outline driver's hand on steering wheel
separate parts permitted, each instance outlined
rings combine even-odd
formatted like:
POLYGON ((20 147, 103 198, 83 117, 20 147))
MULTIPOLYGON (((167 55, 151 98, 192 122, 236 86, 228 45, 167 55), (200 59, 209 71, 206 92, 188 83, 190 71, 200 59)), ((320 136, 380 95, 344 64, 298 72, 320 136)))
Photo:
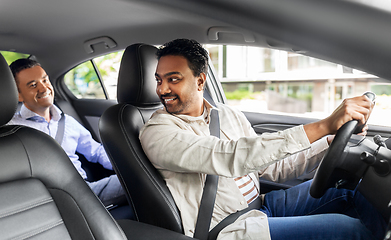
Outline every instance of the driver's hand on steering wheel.
MULTIPOLYGON (((373 108, 374 104, 369 98, 363 95, 357 97, 344 99, 344 100, 329 117, 326 118, 317 122, 308 124, 303 127, 311 143, 326 135, 335 134, 340 127, 347 122, 353 120, 357 120, 360 125, 365 124, 371 113, 373 108)), ((365 135, 368 128, 366 125, 363 129, 360 135, 365 135)))
POLYGON ((363 127, 361 132, 359 133, 357 133, 357 135, 366 136, 367 135, 368 125, 366 124, 365 123, 364 127, 363 127))
POLYGON ((342 125, 351 120, 357 120, 360 125, 365 124, 371 113, 374 105, 372 101, 364 95, 362 95, 357 97, 344 99, 343 101, 337 108, 328 118, 324 119, 327 123, 330 133, 335 133, 342 125))
MULTIPOLYGON (((361 132, 356 135, 366 136, 367 134, 368 126, 366 123, 362 129, 362 132, 361 132)), ((328 135, 327 138, 328 145, 330 146, 335 136, 336 135, 328 135)))

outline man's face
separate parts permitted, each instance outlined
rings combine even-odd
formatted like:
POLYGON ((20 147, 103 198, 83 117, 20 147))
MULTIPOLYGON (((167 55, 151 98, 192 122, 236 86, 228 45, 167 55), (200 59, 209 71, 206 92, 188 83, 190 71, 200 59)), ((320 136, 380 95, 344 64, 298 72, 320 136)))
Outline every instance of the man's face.
POLYGON ((54 98, 54 93, 53 88, 49 80, 48 76, 42 67, 38 66, 34 66, 34 67, 22 70, 16 75, 18 87, 19 95, 19 101, 23 102, 27 108, 34 112, 41 115, 44 112, 53 104, 54 98))
POLYGON ((195 77, 188 65, 187 59, 181 56, 173 56, 169 55, 160 58, 157 67, 155 75, 157 82, 157 86, 156 91, 166 109, 166 111, 172 114, 181 114, 193 116, 201 116, 203 109, 203 87, 205 83, 205 74, 201 73, 199 77, 195 77))

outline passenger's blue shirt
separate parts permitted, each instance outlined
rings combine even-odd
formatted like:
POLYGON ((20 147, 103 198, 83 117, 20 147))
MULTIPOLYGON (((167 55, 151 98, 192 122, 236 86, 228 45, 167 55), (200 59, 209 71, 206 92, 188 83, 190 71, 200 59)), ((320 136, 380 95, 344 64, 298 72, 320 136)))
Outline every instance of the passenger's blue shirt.
MULTIPOLYGON (((101 164, 104 168, 112 170, 112 166, 102 145, 94 140, 88 130, 72 117, 64 113, 65 121, 65 126, 63 139, 61 145, 76 168, 83 178, 87 178, 86 172, 82 168, 78 156, 75 152, 82 154, 88 161, 96 163, 97 162, 101 164)), ((61 110, 54 105, 50 107, 51 120, 48 122, 41 116, 30 110, 23 104, 20 111, 16 113, 8 125, 23 125, 31 127, 44 132, 54 138, 56 135, 59 121, 61 117, 61 110)))

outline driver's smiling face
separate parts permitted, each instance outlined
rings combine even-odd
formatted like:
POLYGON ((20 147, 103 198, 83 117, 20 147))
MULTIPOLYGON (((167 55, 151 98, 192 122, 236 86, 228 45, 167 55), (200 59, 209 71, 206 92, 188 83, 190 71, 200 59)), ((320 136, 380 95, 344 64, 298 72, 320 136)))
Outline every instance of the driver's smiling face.
POLYGON ((192 71, 188 65, 187 59, 181 56, 176 56, 168 55, 160 58, 157 67, 155 75, 157 83, 156 91, 167 112, 174 114, 180 114, 194 116, 200 116, 202 113, 202 100, 201 102, 204 81, 200 82, 200 77, 194 76, 192 71))

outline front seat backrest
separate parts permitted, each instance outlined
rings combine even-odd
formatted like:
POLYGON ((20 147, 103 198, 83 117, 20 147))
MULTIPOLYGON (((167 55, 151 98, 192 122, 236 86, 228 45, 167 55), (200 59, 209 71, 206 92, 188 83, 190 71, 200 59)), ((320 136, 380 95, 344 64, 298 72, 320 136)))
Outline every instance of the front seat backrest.
POLYGON ((18 102, 18 94, 15 82, 7 63, 0 53, 0 79, 3 92, 0 96, 0 223, 0 239, 78 239, 82 240, 103 239, 111 240, 118 239, 126 239, 123 232, 85 182, 79 174, 59 144, 50 136, 40 131, 24 126, 6 125, 13 116, 16 110, 18 102))
POLYGON ((122 58, 119 74, 117 92, 118 104, 107 109, 102 116, 99 125, 101 138, 104 146, 112 162, 113 167, 125 189, 129 201, 134 208, 136 216, 139 221, 168 229, 178 232, 183 233, 183 230, 179 211, 171 194, 165 182, 160 174, 151 163, 143 151, 139 138, 139 132, 145 123, 156 110, 163 107, 156 93, 156 80, 154 74, 156 70, 157 63, 156 52, 157 48, 153 46, 144 44, 135 44, 128 47, 125 51, 122 58))

